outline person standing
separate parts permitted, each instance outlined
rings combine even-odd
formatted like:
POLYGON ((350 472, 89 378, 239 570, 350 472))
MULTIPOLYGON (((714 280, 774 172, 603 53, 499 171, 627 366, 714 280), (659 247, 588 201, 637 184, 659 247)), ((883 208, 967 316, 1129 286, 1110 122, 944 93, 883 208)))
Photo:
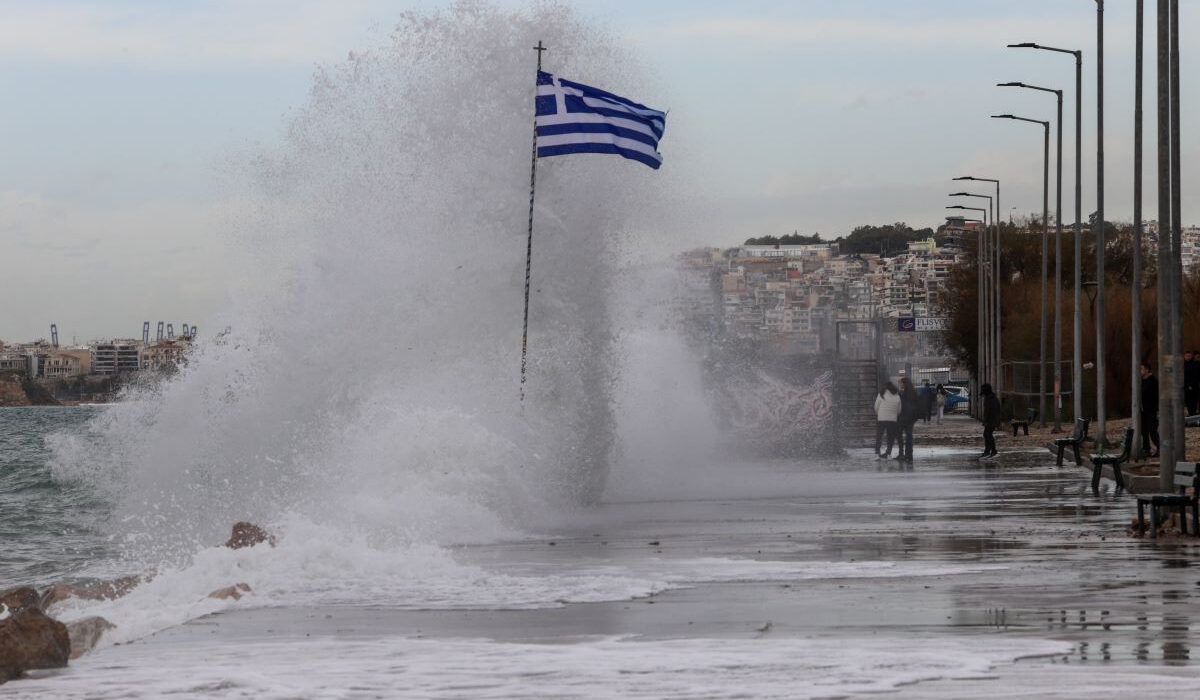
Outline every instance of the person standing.
POLYGON ((984 443, 985 449, 980 458, 989 458, 998 455, 993 431, 1001 424, 1001 405, 998 397, 994 392, 990 383, 984 383, 980 389, 980 394, 983 399, 982 421, 984 426, 984 443))
POLYGON ((897 424, 899 431, 899 454, 896 459, 902 461, 913 462, 913 428, 921 413, 921 400, 910 380, 906 377, 900 380, 901 394, 900 392, 901 408, 897 424))
POLYGON ((1200 354, 1195 351, 1185 351, 1183 367, 1184 379, 1184 396, 1187 415, 1195 415, 1200 407, 1200 354))
POLYGON ((881 460, 890 457, 892 446, 897 438, 896 424, 901 408, 901 398, 898 390, 892 382, 887 382, 881 389, 875 401, 874 406, 877 418, 876 435, 876 453, 881 460), (887 443, 886 452, 880 453, 881 439, 886 433, 887 443))
POLYGON ((1159 451, 1158 413, 1159 405, 1158 398, 1159 384, 1148 363, 1142 362, 1139 369, 1141 380, 1141 390, 1143 399, 1140 413, 1142 448, 1143 455, 1157 458, 1159 451), (1153 452, 1149 449, 1152 442, 1154 447, 1153 452))
POLYGON ((936 411, 937 425, 941 425, 944 417, 944 412, 948 393, 943 384, 937 384, 935 391, 934 399, 936 407, 936 411))
POLYGON ((933 419, 936 405, 936 393, 933 386, 926 380, 921 388, 920 393, 921 404, 925 422, 928 423, 933 419))

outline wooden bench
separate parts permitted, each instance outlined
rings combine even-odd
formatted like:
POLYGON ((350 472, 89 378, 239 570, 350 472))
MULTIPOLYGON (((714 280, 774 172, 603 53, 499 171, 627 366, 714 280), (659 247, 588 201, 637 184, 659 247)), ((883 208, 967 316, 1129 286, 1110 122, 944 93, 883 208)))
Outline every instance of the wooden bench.
POLYGON ((1122 490, 1126 489, 1121 466, 1131 456, 1134 431, 1133 427, 1127 427, 1124 432, 1121 452, 1116 455, 1091 455, 1090 459, 1093 465, 1092 486, 1093 491, 1098 491, 1099 483, 1103 466, 1111 466, 1118 489, 1122 490))
POLYGON ((1149 503, 1150 511, 1150 538, 1156 538, 1159 520, 1156 512, 1159 507, 1178 507, 1180 515, 1180 529, 1182 534, 1187 534, 1187 510, 1189 506, 1192 510, 1192 533, 1200 537, 1200 502, 1198 498, 1200 491, 1200 463, 1188 462, 1176 462, 1173 484, 1179 488, 1179 493, 1142 494, 1137 496, 1138 516, 1138 531, 1144 531, 1144 506, 1149 503), (1193 489, 1190 496, 1187 488, 1193 489))
POLYGON ((1038 413, 1037 409, 1033 408, 1027 408, 1027 416, 1024 420, 1014 418, 1011 422, 1012 431, 1015 438, 1018 434, 1018 428, 1023 429, 1025 435, 1029 435, 1029 425, 1037 419, 1038 413))
POLYGON ((1082 462, 1079 448, 1087 437, 1090 420, 1085 418, 1076 420, 1074 431, 1071 437, 1054 439, 1054 444, 1057 448, 1057 466, 1063 466, 1063 461, 1064 451, 1068 446, 1073 449, 1075 461, 1077 466, 1081 466, 1082 462))

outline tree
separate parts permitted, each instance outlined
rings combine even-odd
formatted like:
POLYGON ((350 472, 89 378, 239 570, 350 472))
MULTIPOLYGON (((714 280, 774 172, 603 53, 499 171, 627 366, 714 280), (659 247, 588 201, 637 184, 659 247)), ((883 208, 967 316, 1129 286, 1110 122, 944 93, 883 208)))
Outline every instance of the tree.
POLYGON ((880 226, 864 225, 854 228, 848 236, 837 238, 842 254, 857 255, 868 253, 890 255, 903 250, 909 242, 935 236, 933 229, 927 228, 915 230, 902 221, 880 226))
POLYGON ((805 235, 801 235, 797 231, 792 234, 788 234, 781 237, 769 235, 756 238, 753 237, 746 240, 744 245, 808 245, 819 244, 823 242, 819 234, 805 235))

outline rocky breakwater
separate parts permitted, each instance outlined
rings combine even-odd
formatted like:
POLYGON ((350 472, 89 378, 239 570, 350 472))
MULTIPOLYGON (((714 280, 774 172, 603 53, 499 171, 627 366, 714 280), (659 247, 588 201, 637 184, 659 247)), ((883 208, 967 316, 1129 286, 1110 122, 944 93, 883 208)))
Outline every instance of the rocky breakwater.
MULTIPOLYGON (((102 617, 88 617, 64 623, 54 619, 47 614, 59 602, 72 598, 87 600, 109 600, 124 596, 140 584, 152 577, 151 573, 142 576, 134 575, 84 586, 69 584, 55 584, 40 593, 34 588, 26 586, 0 591, 0 684, 22 677, 27 671, 60 668, 94 648, 106 632, 116 626, 102 617)), ((276 538, 260 527, 247 521, 234 524, 229 540, 222 545, 234 550, 264 544, 275 547, 276 538)), ((209 593, 209 598, 238 600, 253 590, 245 583, 236 583, 209 593)))

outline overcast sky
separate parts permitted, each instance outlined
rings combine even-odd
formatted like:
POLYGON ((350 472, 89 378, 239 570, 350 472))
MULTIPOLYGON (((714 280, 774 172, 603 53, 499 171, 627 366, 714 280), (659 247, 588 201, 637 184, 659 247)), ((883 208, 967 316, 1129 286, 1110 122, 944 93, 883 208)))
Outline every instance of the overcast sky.
MULTIPOLYGON (((1054 118, 1052 96, 993 85, 1014 80, 1067 89, 1064 218, 1071 218, 1073 63, 1069 56, 1005 48, 1006 42, 1031 41, 1084 50, 1084 212, 1095 209, 1095 3, 1090 0, 852 0, 704 1, 580 0, 575 6, 633 46, 666 94, 632 96, 670 112, 662 167, 689 184, 692 207, 663 209, 659 252, 701 245, 732 246, 749 236, 797 231, 836 238, 857 224, 899 221, 930 227, 941 221, 955 174, 1002 178, 1004 215, 1041 209, 1041 134, 1037 126, 986 118, 1001 111, 1042 119, 1054 118)), ((221 273, 231 245, 220 233, 231 207, 222 179, 230 162, 280 142, 290 114, 306 101, 314 69, 384 43, 401 10, 440 6, 436 2, 392 0, 111 0, 101 1, 0 0, 0 340, 19 341, 48 335, 48 323, 57 321, 63 340, 139 335, 143 318, 201 324, 225 304, 229 286, 221 273)), ((1131 218, 1133 2, 1109 2, 1106 17, 1106 210, 1110 219, 1131 218)), ((1184 40, 1184 221, 1199 220, 1186 206, 1196 189, 1197 134, 1189 128, 1196 63, 1184 40)), ((1147 74, 1147 213, 1154 215, 1153 70, 1147 74)), ((1184 2, 1182 26, 1187 37, 1200 12, 1184 2)), ((1153 28, 1147 39, 1148 62, 1154 55, 1153 28)))

